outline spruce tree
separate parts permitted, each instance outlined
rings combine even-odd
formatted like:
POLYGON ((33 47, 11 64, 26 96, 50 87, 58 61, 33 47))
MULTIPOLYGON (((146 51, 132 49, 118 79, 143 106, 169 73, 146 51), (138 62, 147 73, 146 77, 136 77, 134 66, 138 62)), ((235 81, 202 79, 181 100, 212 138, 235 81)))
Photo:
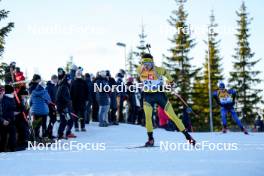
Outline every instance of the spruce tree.
MULTIPOLYGON (((189 56, 190 50, 195 46, 194 39, 192 39, 189 30, 189 26, 187 23, 187 19, 188 15, 184 8, 184 4, 186 3, 186 0, 175 0, 177 4, 177 10, 173 11, 168 21, 171 26, 176 29, 176 32, 170 40, 173 46, 169 50, 171 56, 165 58, 165 60, 163 64, 171 74, 181 95, 187 102, 191 103, 192 88, 191 84, 193 79, 196 75, 200 69, 195 69, 190 63, 193 58, 189 56)), ((182 106, 180 102, 175 96, 171 96, 171 101, 173 105, 176 109, 179 114, 182 111, 178 108, 182 106)))
POLYGON ((6 70, 7 70, 9 65, 6 63, 2 62, 0 65, 0 83, 2 83, 5 79, 6 70))
MULTIPOLYGON (((140 64, 141 56, 148 51, 146 51, 147 49, 146 44, 146 39, 147 35, 145 33, 145 29, 143 23, 142 24, 141 29, 141 33, 137 36, 139 36, 139 44, 136 48, 138 49, 135 51, 132 50, 132 48, 129 54, 129 57, 131 62, 130 62, 133 68, 132 69, 132 70, 136 70, 136 69, 140 64)), ((132 75, 135 75, 136 75, 133 71, 132 75)))
MULTIPOLYGON (((196 94, 193 96, 199 96, 194 101, 195 106, 194 108, 198 110, 202 120, 202 122, 208 122, 205 127, 209 127, 209 75, 208 60, 209 62, 210 71, 211 87, 211 94, 216 90, 218 89, 218 83, 223 80, 223 76, 222 72, 221 63, 222 57, 221 59, 219 47, 220 40, 217 39, 218 35, 216 31, 217 26, 218 26, 215 20, 214 12, 212 10, 210 17, 210 23, 208 26, 207 41, 205 41, 205 43, 207 47, 205 55, 204 70, 203 76, 202 77, 202 81, 199 82, 197 79, 194 86, 195 92, 196 94), (199 94, 196 93, 199 92, 199 94)), ((220 107, 219 109, 219 107, 213 99, 212 103, 213 107, 213 115, 214 129, 221 129, 220 107)))
POLYGON ((260 60, 253 59, 255 53, 251 50, 249 42, 249 36, 250 38, 249 30, 249 26, 252 20, 249 16, 245 3, 246 2, 242 2, 240 9, 236 13, 238 17, 237 24, 238 26, 236 36, 237 41, 234 55, 233 56, 234 60, 233 61, 233 70, 230 74, 231 78, 229 79, 231 87, 237 91, 237 107, 239 114, 243 119, 247 123, 252 123, 254 120, 254 116, 251 116, 255 113, 259 102, 260 104, 261 98, 260 92, 263 90, 257 88, 257 85, 262 81, 258 77, 260 71, 255 70, 254 67, 260 60))
MULTIPOLYGON (((0 57, 1 57, 4 51, 5 39, 6 36, 7 38, 7 34, 11 31, 14 26, 14 23, 13 22, 9 22, 9 23, 0 29, 0 57)), ((3 81, 4 79, 5 74, 5 70, 6 70, 8 66, 9 65, 5 63, 1 63, 0 66, 0 81, 3 81)), ((7 11, 3 9, 1 10, 0 11, 0 22, 8 17, 9 11, 7 11)))
POLYGON ((144 26, 142 23, 141 33, 139 35, 139 40, 140 38, 139 43, 140 43, 138 47, 137 45, 137 49, 140 51, 138 53, 140 57, 141 56, 145 53, 146 53, 147 48, 146 47, 146 40, 147 34, 146 36, 144 26))
MULTIPOLYGON (((4 51, 5 39, 5 38, 10 31, 11 31, 14 26, 14 23, 13 22, 9 22, 8 24, 0 29, 0 55, 1 57, 4 51)), ((3 9, 1 10, 0 11, 0 22, 8 17, 9 11, 7 11, 3 9)))

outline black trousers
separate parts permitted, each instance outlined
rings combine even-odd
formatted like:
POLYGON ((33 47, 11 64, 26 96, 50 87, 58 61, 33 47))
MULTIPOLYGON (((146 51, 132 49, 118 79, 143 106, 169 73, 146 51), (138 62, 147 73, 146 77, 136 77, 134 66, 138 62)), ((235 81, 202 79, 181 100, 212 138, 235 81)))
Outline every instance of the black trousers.
POLYGON ((58 136, 59 138, 63 137, 64 131, 67 125, 66 134, 66 136, 70 134, 71 134, 71 130, 73 126, 73 121, 71 116, 70 119, 67 120, 66 118, 66 114, 63 112, 58 113, 60 114, 60 124, 58 130, 58 136))
POLYGON ((91 110, 92 102, 93 101, 88 101, 88 104, 86 105, 85 114, 85 123, 88 124, 90 123, 90 117, 92 109, 91 110))
POLYGON ((74 112, 78 117, 79 118, 75 117, 74 118, 74 124, 75 128, 79 128, 79 122, 82 129, 85 128, 85 118, 84 120, 85 116, 85 106, 74 110, 74 112))
POLYGON ((57 114, 55 109, 50 105, 49 108, 49 118, 50 118, 47 130, 47 134, 49 138, 52 138, 53 127, 55 123, 57 120, 57 114))
POLYGON ((21 112, 20 114, 16 116, 15 124, 17 132, 17 143, 18 147, 27 145, 27 143, 29 139, 30 134, 29 131, 29 127, 28 123, 25 119, 23 114, 21 112))
POLYGON ((14 122, 10 122, 10 124, 6 126, 5 126, 1 124, 0 127, 0 152, 4 152, 9 150, 11 151, 15 151, 16 149, 16 140, 17 142, 16 135, 16 129, 15 124, 14 122))

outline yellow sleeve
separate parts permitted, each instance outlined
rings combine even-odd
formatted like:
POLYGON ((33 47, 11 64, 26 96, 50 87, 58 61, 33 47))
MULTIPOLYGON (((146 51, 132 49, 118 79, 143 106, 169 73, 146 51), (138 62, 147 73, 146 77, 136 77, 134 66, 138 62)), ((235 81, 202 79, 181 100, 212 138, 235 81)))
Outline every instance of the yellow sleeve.
POLYGON ((173 82, 173 79, 170 74, 165 68, 161 67, 156 67, 156 70, 158 74, 167 78, 168 82, 173 82))
POLYGON ((140 64, 136 69, 137 72, 139 76, 140 76, 142 68, 142 66, 140 64))

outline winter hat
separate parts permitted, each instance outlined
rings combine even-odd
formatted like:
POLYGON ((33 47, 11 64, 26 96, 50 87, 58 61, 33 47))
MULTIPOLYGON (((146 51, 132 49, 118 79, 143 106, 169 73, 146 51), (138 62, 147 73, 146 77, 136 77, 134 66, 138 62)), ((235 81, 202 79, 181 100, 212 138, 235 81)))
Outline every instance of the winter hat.
POLYGON ((144 63, 148 63, 155 62, 153 60, 153 56, 150 54, 146 54, 148 53, 142 55, 141 63, 144 64, 144 63))
POLYGON ((16 64, 16 62, 12 62, 11 61, 10 66, 15 66, 16 64))
POLYGON ((72 64, 71 69, 71 70, 75 70, 75 71, 79 68, 74 64, 72 64))
POLYGON ((37 74, 34 74, 33 77, 32 81, 35 82, 39 80, 41 80, 41 76, 37 74))
POLYGON ((58 75, 63 75, 61 74, 65 73, 64 69, 60 67, 57 69, 58 75))
POLYGON ((80 65, 78 68, 78 70, 84 71, 83 70, 83 69, 80 65))
POLYGON ((219 83, 219 88, 221 89, 225 89, 225 84, 222 82, 219 83))
POLYGON ((111 74, 109 70, 106 70, 106 76, 111 77, 111 74))
POLYGON ((61 80, 63 79, 66 73, 65 72, 63 68, 58 68, 57 73, 58 71, 58 79, 61 80))
POLYGON ((99 75, 104 78, 106 77, 106 71, 100 71, 99 75))
POLYGON ((14 88, 10 85, 5 85, 4 90, 5 90, 5 94, 10 94, 14 92, 14 88))
POLYGON ((121 78, 123 78, 125 76, 121 73, 117 73, 116 77, 121 78))
POLYGON ((125 70, 121 69, 120 68, 119 73, 121 73, 123 76, 123 78, 126 74, 125 70))
POLYGON ((85 76, 86 79, 90 79, 91 77, 92 76, 88 73, 86 73, 85 76))
POLYGON ((16 72, 20 72, 20 67, 16 67, 15 70, 16 72))

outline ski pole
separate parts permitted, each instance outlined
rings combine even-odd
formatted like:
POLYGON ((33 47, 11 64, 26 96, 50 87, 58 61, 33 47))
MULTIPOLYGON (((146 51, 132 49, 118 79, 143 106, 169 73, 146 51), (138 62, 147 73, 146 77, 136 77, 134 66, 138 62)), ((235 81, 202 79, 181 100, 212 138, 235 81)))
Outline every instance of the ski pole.
POLYGON ((179 93, 173 92, 172 93, 172 94, 179 98, 183 104, 187 107, 187 109, 197 117, 198 117, 198 116, 187 103, 181 96, 182 95, 177 94, 179 93))

